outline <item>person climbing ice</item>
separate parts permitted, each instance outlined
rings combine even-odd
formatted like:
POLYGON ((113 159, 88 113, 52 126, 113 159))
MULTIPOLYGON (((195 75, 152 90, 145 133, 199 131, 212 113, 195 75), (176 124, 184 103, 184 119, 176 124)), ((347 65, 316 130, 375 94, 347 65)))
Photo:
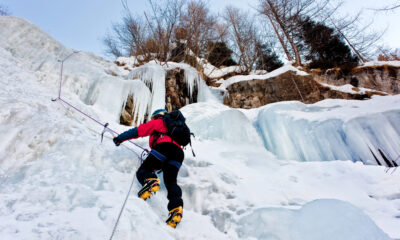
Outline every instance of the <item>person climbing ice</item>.
POLYGON ((164 183, 168 192, 167 197, 169 201, 168 206, 169 215, 166 223, 174 229, 182 219, 183 209, 182 191, 177 182, 178 173, 184 159, 184 152, 181 146, 186 146, 190 141, 190 131, 185 123, 185 119, 179 110, 169 113, 164 109, 157 109, 151 116, 151 120, 136 127, 124 132, 113 138, 115 145, 118 146, 124 141, 141 137, 150 136, 149 140, 150 152, 137 171, 136 176, 142 187, 137 196, 145 200, 160 190, 160 181, 155 172, 162 169, 164 183))

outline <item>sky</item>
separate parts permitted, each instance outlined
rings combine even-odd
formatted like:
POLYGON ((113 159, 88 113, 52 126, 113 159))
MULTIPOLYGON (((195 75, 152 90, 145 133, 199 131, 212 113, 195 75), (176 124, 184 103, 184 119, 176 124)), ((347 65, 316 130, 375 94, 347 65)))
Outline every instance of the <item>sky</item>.
MULTIPOLYGON (((21 17, 37 25, 43 30, 60 42, 66 46, 77 50, 93 52, 97 55, 110 59, 110 56, 106 56, 104 47, 102 40, 106 33, 111 31, 112 23, 116 23, 120 22, 123 12, 123 8, 120 1, 116 0, 35 0, 0 0, 0 5, 6 6, 13 16, 21 17)), ((382 30, 387 29, 383 39, 385 45, 392 48, 400 48, 400 31, 397 26, 400 21, 400 9, 386 13, 377 13, 368 9, 373 8, 378 8, 387 5, 397 0, 383 0, 379 1, 371 0, 345 0, 344 10, 350 13, 354 13, 363 8, 366 15, 366 19, 374 19, 374 23, 371 27, 378 30, 382 30)), ((217 12, 223 9, 226 5, 231 4, 242 9, 247 9, 252 12, 252 7, 257 6, 258 0, 210 0, 209 3, 210 8, 217 12)), ((128 0, 129 9, 133 12, 142 13, 147 7, 146 0, 128 0)))

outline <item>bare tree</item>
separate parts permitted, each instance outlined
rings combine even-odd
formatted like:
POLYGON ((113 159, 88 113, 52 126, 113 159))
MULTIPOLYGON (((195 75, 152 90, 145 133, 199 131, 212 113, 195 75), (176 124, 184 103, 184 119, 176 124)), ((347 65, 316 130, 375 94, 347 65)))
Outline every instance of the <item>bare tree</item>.
POLYGON ((196 57, 206 57, 207 53, 207 46, 210 41, 215 41, 223 37, 225 30, 222 25, 217 26, 217 18, 211 13, 206 4, 203 0, 197 1, 191 0, 187 5, 184 14, 182 15, 180 28, 181 26, 185 31, 185 36, 184 40, 186 41, 187 48, 191 50, 196 57))
POLYGON ((362 19, 362 11, 353 16, 348 15, 342 16, 337 16, 333 15, 328 17, 326 23, 331 26, 341 35, 348 45, 352 50, 359 58, 363 62, 367 61, 367 58, 372 58, 376 50, 376 46, 384 34, 386 30, 378 31, 371 29, 371 24, 373 24, 373 20, 367 21, 362 19))
POLYGON ((113 35, 107 34, 103 41, 106 46, 108 53, 117 56, 123 55, 139 57, 139 60, 148 61, 153 59, 157 59, 163 61, 167 60, 171 42, 173 38, 173 34, 179 22, 180 16, 184 2, 179 0, 163 0, 161 1, 147 0, 152 10, 148 12, 144 12, 143 16, 131 12, 128 7, 127 0, 121 0, 124 10, 124 16, 121 23, 112 25, 113 35))
POLYGON ((394 10, 400 8, 400 1, 398 0, 396 1, 395 1, 391 4, 383 7, 383 8, 374 9, 374 10, 379 11, 385 11, 385 12, 394 10))
POLYGON ((381 46, 379 47, 378 48, 378 55, 377 60, 382 61, 400 61, 400 49, 392 49, 388 47, 381 46))
POLYGON ((119 41, 109 33, 108 32, 104 38, 103 37, 103 42, 106 47, 106 54, 111 55, 116 57, 125 55, 121 52, 121 47, 118 43, 119 41))
POLYGON ((140 55, 143 60, 150 60, 152 56, 151 52, 146 47, 146 42, 150 35, 148 27, 140 16, 134 15, 127 9, 125 9, 125 14, 121 22, 123 23, 113 24, 112 28, 114 35, 107 34, 103 41, 107 48, 107 52, 117 57, 125 55, 126 56, 138 56, 140 55))
POLYGON ((165 61, 168 59, 168 54, 170 49, 170 45, 173 39, 173 34, 179 22, 182 13, 182 9, 185 1, 179 0, 147 0, 150 4, 152 11, 152 15, 149 16, 146 12, 144 14, 148 25, 153 35, 152 37, 159 47, 158 48, 158 56, 157 56, 160 60, 165 61))
POLYGON ((256 27, 254 19, 247 13, 241 12, 239 9, 232 6, 228 6, 225 11, 225 20, 230 28, 230 37, 234 51, 236 56, 239 61, 239 65, 243 66, 247 71, 251 71, 254 67, 257 60, 256 47, 257 42, 258 38, 258 30, 256 27))
POLYGON ((297 66, 302 65, 301 52, 301 44, 296 37, 301 28, 301 19, 304 15, 312 18, 320 16, 322 12, 329 13, 326 10, 329 0, 259 0, 259 5, 258 12, 266 17, 276 35, 287 58, 290 61, 294 59, 297 66))
POLYGON ((4 5, 0 5, 0 16, 9 16, 11 14, 8 8, 9 7, 7 7, 4 5))

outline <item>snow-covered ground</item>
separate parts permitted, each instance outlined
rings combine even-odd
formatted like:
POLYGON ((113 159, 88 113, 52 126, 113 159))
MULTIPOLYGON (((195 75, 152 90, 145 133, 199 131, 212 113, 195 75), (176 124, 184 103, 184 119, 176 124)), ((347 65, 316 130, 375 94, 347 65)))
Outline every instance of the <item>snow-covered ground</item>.
MULTIPOLYGON (((400 95, 362 101, 328 100, 312 105, 306 105, 296 102, 276 103, 257 109, 247 110, 231 109, 219 103, 215 99, 185 106, 182 110, 191 129, 197 136, 192 143, 197 156, 193 158, 190 148, 185 151, 185 160, 179 175, 178 182, 182 188, 185 205, 182 223, 174 230, 164 223, 167 216, 166 190, 163 186, 159 193, 146 202, 136 197, 139 185, 135 182, 113 239, 280 239, 284 240, 345 239, 383 239, 400 238, 400 171, 386 171, 384 167, 349 161, 349 157, 336 157, 327 161, 301 161, 280 154, 268 145, 268 141, 285 146, 297 153, 305 149, 291 142, 296 139, 312 149, 317 145, 312 136, 319 132, 320 139, 332 139, 329 143, 324 143, 318 150, 340 148, 329 144, 339 144, 346 137, 342 134, 335 140, 330 138, 335 130, 341 130, 343 125, 357 119, 359 128, 348 130, 354 135, 361 134, 359 138, 392 147, 392 154, 398 153, 399 127, 395 124, 400 118, 400 95)), ((101 126, 59 101, 51 101, 58 93, 60 63, 56 61, 62 59, 72 52, 26 21, 11 17, 0 17, 0 142, 0 239, 108 239, 111 233, 134 174, 140 163, 139 157, 131 151, 140 152, 136 147, 128 143, 120 147, 114 147, 110 135, 100 144, 101 126)), ((120 132, 129 128, 118 125, 118 115, 128 93, 145 94, 149 107, 156 92, 145 91, 144 79, 132 79, 109 75, 110 71, 120 73, 114 65, 89 53, 81 53, 66 61, 63 97, 88 114, 110 124, 112 128, 120 132)), ((147 148, 146 138, 135 142, 147 148)))
POLYGON ((354 94, 364 94, 368 92, 379 92, 385 95, 387 94, 387 93, 380 91, 378 91, 371 89, 359 87, 354 87, 354 86, 350 84, 346 84, 341 86, 337 86, 321 82, 320 83, 320 84, 326 87, 329 87, 330 89, 342 92, 354 94))

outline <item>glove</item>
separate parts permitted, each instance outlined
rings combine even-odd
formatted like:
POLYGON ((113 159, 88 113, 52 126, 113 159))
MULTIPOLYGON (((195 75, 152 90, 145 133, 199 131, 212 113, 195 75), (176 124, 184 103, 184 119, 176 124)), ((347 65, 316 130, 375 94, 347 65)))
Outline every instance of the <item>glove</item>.
POLYGON ((114 144, 117 146, 119 146, 122 142, 118 137, 114 137, 113 140, 114 144))

